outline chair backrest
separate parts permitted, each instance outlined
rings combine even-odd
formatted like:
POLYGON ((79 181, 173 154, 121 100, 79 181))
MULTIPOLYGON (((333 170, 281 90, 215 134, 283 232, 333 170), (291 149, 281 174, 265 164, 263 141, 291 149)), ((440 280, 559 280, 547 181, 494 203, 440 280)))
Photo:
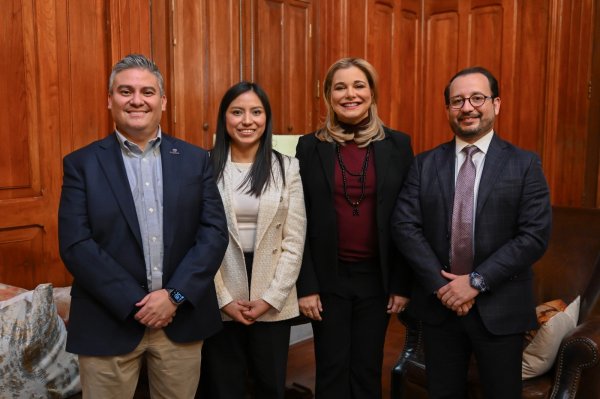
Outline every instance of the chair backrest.
POLYGON ((600 304, 598 300, 600 288, 600 209, 553 207, 553 227, 548 249, 544 256, 534 265, 535 279, 534 284, 536 297, 539 303, 561 298, 567 303, 574 299, 577 295, 581 295, 580 323, 592 314, 600 315, 600 304))

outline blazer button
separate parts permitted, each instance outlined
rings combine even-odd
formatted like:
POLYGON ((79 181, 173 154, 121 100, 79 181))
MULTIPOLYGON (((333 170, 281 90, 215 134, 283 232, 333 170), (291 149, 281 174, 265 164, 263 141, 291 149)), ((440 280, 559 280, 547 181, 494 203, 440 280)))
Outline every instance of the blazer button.
POLYGON ((284 197, 280 196, 280 202, 283 202, 283 198, 284 197))
POLYGON ((277 249, 273 249, 272 253, 275 254, 279 251, 277 249))
POLYGON ((280 228, 282 224, 280 223, 279 222, 276 226, 276 229, 279 229, 280 228))

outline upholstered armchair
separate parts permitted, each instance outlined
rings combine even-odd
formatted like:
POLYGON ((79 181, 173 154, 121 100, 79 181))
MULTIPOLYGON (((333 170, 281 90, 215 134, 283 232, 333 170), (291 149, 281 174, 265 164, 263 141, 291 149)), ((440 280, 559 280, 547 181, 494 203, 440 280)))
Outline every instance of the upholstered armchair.
MULTIPOLYGON (((541 260, 534 266, 535 276, 535 293, 539 304, 556 299, 561 299, 568 304, 579 295, 581 302, 577 327, 563 338, 553 365, 549 371, 539 376, 524 381, 523 399, 543 398, 562 399, 600 399, 600 209, 586 209, 553 207, 553 230, 548 250, 541 260)), ((392 399, 412 399, 427 398, 424 357, 420 321, 401 316, 401 320, 406 327, 405 345, 397 363, 392 372, 392 399)), ((469 399, 481 399, 476 369, 474 363, 469 372, 469 399)))

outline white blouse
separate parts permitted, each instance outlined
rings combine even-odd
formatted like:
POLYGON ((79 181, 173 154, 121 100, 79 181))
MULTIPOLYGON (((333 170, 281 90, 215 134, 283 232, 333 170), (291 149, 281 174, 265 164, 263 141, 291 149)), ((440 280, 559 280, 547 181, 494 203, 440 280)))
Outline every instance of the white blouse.
POLYGON ((259 204, 259 198, 253 195, 246 193, 248 189, 248 185, 240 186, 246 177, 250 170, 252 163, 241 163, 231 162, 233 167, 233 192, 232 205, 236 216, 239 238, 244 252, 254 252, 259 204))

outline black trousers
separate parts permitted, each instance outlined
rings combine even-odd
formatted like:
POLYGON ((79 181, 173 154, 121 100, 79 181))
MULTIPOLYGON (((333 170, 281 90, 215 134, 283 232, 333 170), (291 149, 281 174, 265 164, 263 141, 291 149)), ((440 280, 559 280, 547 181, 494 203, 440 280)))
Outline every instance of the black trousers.
POLYGON ((202 359, 199 398, 204 399, 243 399, 249 397, 248 392, 253 390, 253 398, 260 399, 283 399, 285 395, 285 385, 290 334, 291 327, 289 321, 271 322, 257 322, 249 326, 232 321, 224 322, 224 329, 215 335, 205 340, 202 351, 202 359), (251 379, 252 383, 251 389, 248 384, 251 379))
POLYGON ((483 324, 476 307, 473 307, 467 315, 462 317, 454 315, 439 325, 423 325, 426 368, 429 399, 467 399, 467 373, 471 357, 473 354, 477 364, 483 395, 486 399, 520 399, 522 395, 521 367, 524 334, 496 335, 489 333, 483 324))
POLYGON ((383 291, 378 262, 349 263, 341 262, 339 283, 334 293, 319 293, 323 307, 322 321, 313 321, 316 368, 316 386, 315 399, 343 398, 348 399, 374 399, 381 398, 381 374, 385 336, 389 318, 386 312, 388 297, 383 291))

